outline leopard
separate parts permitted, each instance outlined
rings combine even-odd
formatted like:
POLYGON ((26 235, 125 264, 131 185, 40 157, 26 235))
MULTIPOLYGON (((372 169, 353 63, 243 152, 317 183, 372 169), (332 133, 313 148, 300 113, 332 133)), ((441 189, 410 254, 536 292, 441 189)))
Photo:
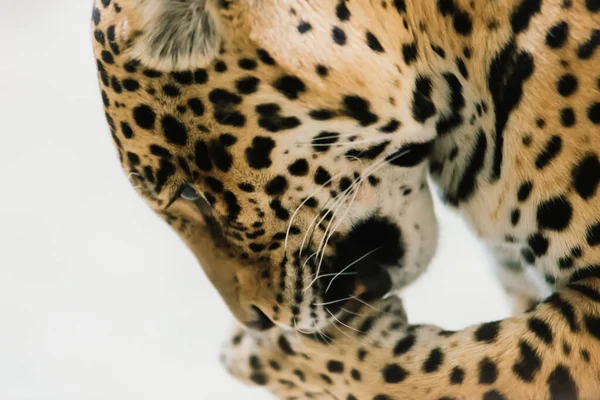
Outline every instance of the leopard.
POLYGON ((145 203, 183 239, 237 322, 220 355, 225 367, 234 377, 283 399, 383 400, 400 399, 553 399, 598 399, 600 390, 600 140, 600 0, 93 0, 91 34, 101 96, 109 129, 124 172, 145 203), (434 194, 459 214, 495 258, 497 275, 512 303, 512 316, 452 331, 430 324, 410 324, 398 292, 424 274, 437 248, 438 226, 433 203, 434 194))

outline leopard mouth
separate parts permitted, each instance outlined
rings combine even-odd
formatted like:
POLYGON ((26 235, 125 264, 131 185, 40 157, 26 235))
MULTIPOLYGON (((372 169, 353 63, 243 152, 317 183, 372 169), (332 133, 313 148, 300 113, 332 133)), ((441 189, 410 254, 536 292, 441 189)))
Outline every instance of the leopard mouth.
POLYGON ((367 303, 379 300, 387 295, 392 289, 392 279, 386 267, 373 263, 367 263, 351 275, 341 276, 333 281, 325 282, 326 290, 323 297, 324 299, 323 306, 328 313, 336 314, 342 309, 350 307, 354 303, 367 303))
POLYGON ((327 324, 341 314, 358 310, 361 306, 383 299, 393 288, 393 273, 403 267, 405 249, 400 228, 386 217, 373 216, 355 224, 352 229, 334 243, 335 251, 332 257, 323 259, 319 266, 313 257, 307 264, 315 273, 311 309, 298 310, 302 300, 297 301, 294 312, 292 307, 292 323, 288 326, 271 317, 258 308, 254 309, 255 319, 246 325, 254 330, 265 331, 276 325, 289 328, 300 326, 307 330, 322 323, 327 324), (310 325, 301 325, 303 320, 306 324, 309 319, 301 315, 310 311, 310 325))

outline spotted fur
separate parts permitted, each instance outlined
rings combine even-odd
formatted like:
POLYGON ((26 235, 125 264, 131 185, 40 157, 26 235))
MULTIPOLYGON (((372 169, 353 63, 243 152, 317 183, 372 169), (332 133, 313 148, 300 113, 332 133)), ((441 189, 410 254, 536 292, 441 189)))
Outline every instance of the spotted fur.
POLYGON ((515 0, 496 2, 457 0, 326 0, 315 2, 256 0, 95 0, 92 25, 102 98, 109 127, 124 169, 141 196, 183 237, 243 328, 235 332, 223 360, 234 375, 289 399, 451 399, 596 398, 600 392, 597 373, 600 333, 600 148, 595 137, 600 131, 600 2, 593 0, 515 0), (426 175, 428 170, 447 204, 458 209, 497 257, 499 276, 515 302, 515 317, 451 333, 432 326, 409 326, 398 298, 380 299, 387 293, 410 283, 425 270, 436 248, 437 228, 426 175))

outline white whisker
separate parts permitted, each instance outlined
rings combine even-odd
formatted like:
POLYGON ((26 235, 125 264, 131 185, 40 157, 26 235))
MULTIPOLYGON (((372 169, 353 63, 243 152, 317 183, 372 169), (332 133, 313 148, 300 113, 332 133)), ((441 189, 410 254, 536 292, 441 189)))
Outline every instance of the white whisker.
POLYGON ((335 274, 334 278, 331 280, 325 292, 326 293, 328 292, 331 286, 337 277, 341 275, 347 270, 351 267, 364 259, 369 256, 383 247, 384 246, 380 246, 370 251, 356 260, 351 263, 343 269, 337 274, 335 274))
MULTIPOLYGON (((317 193, 322 190, 326 188, 326 185, 330 184, 333 180, 338 178, 339 176, 343 175, 343 171, 331 178, 308 196, 307 197, 294 212, 290 219, 290 221, 287 229, 285 241, 284 246, 284 252, 287 248, 289 234, 293 221, 299 211, 307 201, 317 193)), ((318 212, 317 214, 309 226, 303 239, 302 244, 300 248, 299 257, 301 260, 302 253, 306 239, 314 222, 318 217, 318 212)), ((329 203, 329 199, 325 204, 325 205, 329 203)))
POLYGON ((304 143, 299 143, 299 145, 317 147, 339 147, 350 146, 360 144, 379 143, 383 143, 389 140, 382 138, 377 138, 375 139, 368 139, 360 140, 345 142, 321 143, 308 142, 304 143))
POLYGON ((343 307, 340 308, 340 309, 345 312, 352 315, 363 317, 367 317, 367 315, 365 314, 354 312, 343 307))
MULTIPOLYGON (((318 212, 312 220, 311 223, 307 229, 300 247, 299 258, 300 260, 302 257, 302 253, 304 249, 306 240, 308 236, 311 231, 313 225, 318 218, 319 215, 318 212)), ((316 190, 318 191, 324 188, 328 184, 338 177, 344 173, 337 174, 326 182, 319 188, 316 190)), ((322 209, 328 205, 330 201, 338 198, 338 195, 333 199, 328 199, 327 202, 320 208, 322 209)), ((350 159, 352 158, 362 164, 362 160, 359 159, 359 158, 352 156, 347 157, 350 159)), ((288 233, 291 226, 291 221, 288 227, 288 233)), ((287 244, 287 240, 288 234, 286 234, 286 246, 287 244)), ((294 217, 292 215, 292 220, 294 217)), ((313 194, 317 192, 315 191, 313 194)), ((296 210, 294 214, 297 212, 296 210)), ((314 227, 316 228, 318 225, 314 227)), ((313 195, 309 196, 310 197, 313 195)))
MULTIPOLYGON (((316 320, 313 318, 311 318, 311 321, 315 327, 315 330, 312 332, 306 332, 301 330, 296 326, 296 330, 301 333, 305 335, 311 335, 311 336, 316 334, 320 336, 322 340, 330 346, 336 341, 331 338, 317 328, 316 325, 316 320)), ((303 353, 306 354, 306 352, 303 353)))
MULTIPOLYGON (((336 321, 343 326, 347 327, 347 328, 355 331, 361 334, 365 333, 364 332, 357 329, 346 324, 342 322, 329 310, 327 310, 328 312, 335 320, 336 321)), ((351 337, 347 335, 345 335, 351 338, 352 339, 356 339, 351 337)), ((340 330, 340 332, 344 333, 344 334, 346 333, 340 330)), ((335 322, 333 325, 335 326, 335 322)))
MULTIPOLYGON (((372 170, 377 170, 382 165, 386 164, 386 157, 377 163, 367 168, 355 182, 347 189, 342 193, 345 197, 343 199, 347 198, 346 194, 354 190, 354 196, 346 209, 344 214, 328 236, 329 229, 333 221, 343 202, 340 205, 336 210, 329 225, 325 232, 324 236, 319 245, 317 251, 321 251, 321 256, 317 270, 316 277, 305 290, 311 287, 319 277, 320 268, 324 257, 324 252, 329 240, 333 234, 339 227, 347 215, 358 193, 359 189, 355 190, 353 189, 359 186, 364 180, 364 178, 370 175, 372 170)), ((319 223, 321 223, 324 218, 323 217, 319 223)), ((329 214, 327 212, 324 217, 329 214)))
POLYGON ((355 300, 364 305, 376 311, 381 312, 382 312, 381 310, 369 304, 363 300, 354 296, 350 296, 351 299, 355 300))
MULTIPOLYGON (((308 257, 303 264, 302 268, 304 271, 304 267, 305 269, 307 263, 309 262, 311 258, 318 254, 318 252, 315 252, 308 257)), ((312 274, 307 277, 303 279, 303 281, 307 279, 312 276, 312 274)))
POLYGON ((310 331, 304 331, 298 327, 296 323, 295 324, 295 329, 299 332, 305 335, 311 335, 316 333, 316 331, 308 332, 310 331))
MULTIPOLYGON (((383 166, 410 151, 406 149, 406 151, 399 153, 389 160, 385 157, 373 165, 368 167, 354 183, 340 195, 335 198, 345 195, 344 196, 334 203, 334 206, 340 200, 340 206, 336 210, 326 230, 323 238, 317 249, 317 252, 321 251, 321 257, 317 268, 316 277, 305 290, 311 287, 316 281, 318 277, 324 256, 324 252, 330 238, 341 224, 348 213, 353 202, 354 201, 359 190, 358 189, 354 191, 354 195, 344 214, 338 223, 328 236, 329 229, 336 215, 346 197, 346 194, 361 184, 364 180, 364 178, 369 176, 383 166)), ((318 226, 329 213, 329 210, 319 222, 318 226)))
MULTIPOLYGON (((328 205, 330 200, 334 200, 332 207, 328 209, 327 210, 321 217, 321 218, 316 225, 315 223, 315 229, 324 221, 331 212, 331 208, 335 208, 337 203, 343 200, 344 191, 332 199, 328 200, 323 207, 327 206, 328 205)), ((320 215, 318 212, 317 215, 313 219, 307 231, 311 231, 313 225, 320 215)), ((304 247, 304 240, 303 241, 301 249, 304 247)), ((304 239, 306 239, 306 235, 304 239)), ((320 250, 320 245, 319 248, 320 250)))
POLYGON ((353 137, 357 138, 361 137, 361 134, 353 133, 343 133, 345 134, 340 134, 330 135, 315 137, 309 142, 305 141, 301 142, 297 142, 297 144, 308 144, 312 143, 316 141, 320 141, 327 140, 343 138, 348 137, 353 137))
MULTIPOLYGON (((305 290, 311 287, 318 279, 320 270, 324 256, 325 252, 326 241, 328 237, 328 233, 338 211, 340 210, 344 200, 347 198, 346 193, 352 188, 350 187, 335 198, 340 197, 334 204, 335 207, 339 201, 339 206, 337 206, 325 231, 322 239, 316 251, 321 253, 321 257, 318 264, 315 278, 309 285, 305 290)), ((319 226, 323 220, 327 217, 332 210, 328 210, 316 226, 319 226)))
MULTIPOLYGON (((322 249, 322 253, 319 265, 319 269, 324 257, 325 251, 331 237, 337 230, 348 214, 350 210, 352 205, 356 198, 360 188, 360 184, 352 184, 346 191, 354 191, 354 194, 351 200, 347 206, 345 211, 341 218, 339 218, 339 221, 327 236, 327 230, 325 233, 325 240, 322 249), (356 190, 353 189, 356 187, 356 190)), ((333 223, 334 218, 337 213, 341 208, 343 203, 342 203, 335 212, 331 223, 333 223)))
MULTIPOLYGON (((339 272, 340 273, 332 273, 324 274, 319 276, 318 279, 320 279, 333 276, 348 276, 355 275, 358 273, 356 272, 347 272, 343 273, 339 272)), ((312 274, 304 278, 304 281, 309 280, 307 279, 311 279, 317 274, 312 274)), ((313 254, 317 254, 319 253, 315 253, 313 254)))
POLYGON ((337 342, 332 338, 328 336, 320 330, 317 327, 317 332, 322 339, 331 347, 333 345, 331 344, 337 342))
POLYGON ((354 298, 354 296, 349 296, 349 297, 336 300, 328 302, 320 303, 312 303, 316 306, 325 306, 338 303, 341 302, 350 300, 354 298))

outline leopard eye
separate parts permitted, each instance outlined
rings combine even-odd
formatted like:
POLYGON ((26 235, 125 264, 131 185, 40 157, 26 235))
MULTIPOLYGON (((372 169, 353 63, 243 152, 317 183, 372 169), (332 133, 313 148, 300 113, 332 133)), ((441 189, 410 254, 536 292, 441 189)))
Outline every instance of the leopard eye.
POLYGON ((199 200, 200 196, 194 187, 189 184, 186 184, 180 195, 180 197, 186 200, 193 201, 199 200))

